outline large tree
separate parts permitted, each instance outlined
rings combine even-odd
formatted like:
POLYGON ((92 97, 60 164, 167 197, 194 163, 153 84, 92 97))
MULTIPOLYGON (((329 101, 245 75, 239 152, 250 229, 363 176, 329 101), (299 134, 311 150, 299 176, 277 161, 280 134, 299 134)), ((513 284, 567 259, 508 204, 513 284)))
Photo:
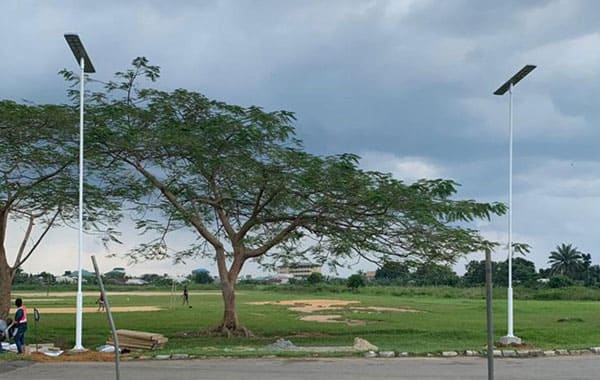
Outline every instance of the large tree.
POLYGON ((74 191, 68 191, 71 181, 69 168, 74 163, 72 151, 76 121, 75 116, 68 107, 46 105, 42 106, 5 101, 0 101, 0 301, 0 318, 5 318, 10 308, 12 282, 17 271, 31 256, 51 227, 57 223, 59 217, 70 212, 68 197, 75 195, 74 191), (22 233, 15 227, 13 235, 8 236, 9 223, 21 224, 22 233), (12 241, 16 251, 9 255, 7 244, 8 239, 12 241))
MULTIPOLYGON (((77 216, 78 198, 77 194, 78 112, 74 107, 63 105, 39 105, 3 100, 0 104, 0 318, 6 318, 10 308, 12 283, 16 273, 25 262, 30 259, 52 227, 72 225, 77 216), (9 253, 11 247, 15 250, 9 253)), ((115 204, 103 203, 104 195, 95 184, 86 184, 86 224, 91 231, 110 215, 110 221, 119 214, 115 204)), ((100 179, 89 172, 90 178, 100 179)))
POLYGON ((180 89, 171 92, 137 88, 138 78, 145 77, 154 80, 159 76, 158 67, 149 65, 145 58, 136 58, 130 70, 116 74, 116 80, 107 84, 105 93, 99 93, 92 111, 94 148, 97 154, 106 156, 116 181, 127 184, 138 193, 130 202, 138 206, 138 227, 144 230, 157 232, 157 239, 141 246, 130 254, 133 259, 171 257, 180 260, 199 255, 210 255, 216 260, 224 304, 223 319, 215 331, 227 334, 248 334, 238 318, 235 303, 235 284, 244 265, 249 260, 267 261, 312 259, 335 265, 350 257, 360 256, 373 262, 394 259, 418 262, 453 262, 460 255, 493 247, 495 243, 486 240, 475 230, 466 227, 471 220, 504 213, 504 204, 455 199, 457 183, 447 180, 422 180, 408 185, 386 174, 358 169, 358 156, 348 154, 322 157, 307 153, 294 135, 294 115, 286 111, 267 112, 258 107, 242 107, 211 100, 199 93, 180 89), (189 249, 172 251, 168 233, 185 228, 195 232, 197 239, 192 239, 189 249))

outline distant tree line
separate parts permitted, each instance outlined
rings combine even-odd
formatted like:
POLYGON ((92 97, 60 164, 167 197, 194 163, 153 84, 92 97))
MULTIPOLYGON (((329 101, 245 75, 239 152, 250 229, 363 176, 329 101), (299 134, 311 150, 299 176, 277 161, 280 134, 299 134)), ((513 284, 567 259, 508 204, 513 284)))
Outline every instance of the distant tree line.
MULTIPOLYGON (((375 273, 374 278, 368 279, 364 272, 359 272, 346 279, 314 273, 305 278, 290 279, 290 285, 317 285, 322 284, 345 285, 349 288, 354 289, 370 285, 476 287, 485 285, 485 261, 472 260, 466 266, 464 275, 460 276, 456 274, 450 265, 433 263, 417 264, 394 261, 386 261, 375 273)), ((512 278, 514 286, 559 288, 576 285, 590 287, 600 287, 600 265, 592 265, 591 254, 582 253, 571 244, 562 244, 550 253, 548 261, 549 267, 537 270, 533 262, 520 257, 512 258, 512 278)), ((50 273, 28 274, 19 268, 15 274, 14 284, 36 284, 51 285, 56 284, 56 277, 50 273)), ((508 286, 508 261, 492 262, 492 274, 494 286, 503 287, 508 286)), ((173 280, 166 275, 152 274, 145 274, 138 277, 149 285, 162 286, 172 285, 173 280)), ((216 281, 209 273, 204 271, 190 274, 184 281, 188 283, 205 284, 212 284, 216 281)), ((129 277, 124 272, 112 271, 103 275, 108 285, 123 285, 129 277)), ((259 285, 272 283, 266 280, 245 279, 239 283, 259 285)), ((65 275, 71 274, 65 271, 65 275)))
MULTIPOLYGON (((576 285, 591 287, 600 287, 600 265, 592 265, 591 254, 582 253, 571 244, 562 244, 549 254, 548 268, 540 268, 538 272, 533 262, 520 257, 512 258, 512 284, 531 287, 547 286, 555 288, 576 285)), ((406 263, 391 261, 386 262, 376 271, 374 282, 380 284, 426 286, 483 286, 485 282, 485 261, 472 260, 466 266, 466 271, 462 277, 457 275, 450 266, 431 263, 417 266, 406 263)), ((508 286, 508 260, 492 263, 492 278, 495 286, 508 286)))
MULTIPOLYGON (((25 273, 22 268, 18 268, 15 272, 13 283, 15 285, 55 285, 60 283, 60 278, 50 273, 44 271, 40 273, 25 273)), ((170 286, 174 282, 173 278, 165 274, 161 275, 159 274, 151 273, 134 277, 144 281, 147 285, 160 286, 170 286)), ((103 280, 106 285, 125 285, 128 279, 135 278, 127 275, 125 272, 112 270, 103 274, 103 280)), ((209 272, 200 272, 191 274, 178 282, 201 284, 211 284, 215 283, 215 278, 211 276, 209 272)), ((97 284, 96 276, 84 278, 87 284, 97 284)), ((65 271, 62 277, 67 277, 71 275, 71 271, 65 271)))

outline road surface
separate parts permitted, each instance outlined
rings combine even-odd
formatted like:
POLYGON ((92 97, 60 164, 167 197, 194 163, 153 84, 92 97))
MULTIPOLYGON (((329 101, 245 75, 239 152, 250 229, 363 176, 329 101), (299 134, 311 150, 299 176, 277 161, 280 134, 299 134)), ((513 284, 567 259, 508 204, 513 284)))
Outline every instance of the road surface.
MULTIPOLYGON (((426 379, 487 379, 486 360, 481 358, 455 358, 449 359, 437 358, 345 359, 223 359, 152 361, 130 361, 121 363, 121 380, 201 379, 206 380, 262 380, 266 379, 289 380, 324 379, 329 380, 426 379)), ((541 380, 558 379, 576 379, 580 380, 600 378, 600 356, 588 356, 517 359, 496 359, 495 364, 495 379, 537 379, 541 380)), ((54 363, 35 363, 22 361, 20 362, 0 362, 0 379, 87 380, 98 380, 115 379, 114 363, 74 363, 70 362, 54 363)))

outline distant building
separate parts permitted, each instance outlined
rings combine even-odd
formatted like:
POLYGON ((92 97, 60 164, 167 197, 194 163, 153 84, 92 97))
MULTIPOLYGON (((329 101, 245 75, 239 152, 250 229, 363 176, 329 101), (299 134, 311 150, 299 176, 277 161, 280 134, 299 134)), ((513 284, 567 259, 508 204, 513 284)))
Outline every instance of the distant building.
POLYGON ((321 266, 316 264, 308 263, 294 263, 292 264, 278 267, 276 270, 278 275, 290 275, 296 279, 303 279, 307 278, 310 274, 315 273, 321 273, 321 266))
POLYGON ((127 279, 125 283, 127 285, 144 285, 148 284, 148 282, 139 278, 130 278, 132 279, 127 279))
POLYGON ((56 278, 56 282, 60 284, 72 284, 76 283, 77 279, 77 278, 72 277, 68 276, 57 276, 56 278))
POLYGON ((271 275, 253 278, 257 281, 262 281, 273 284, 288 284, 290 279, 294 279, 294 276, 290 274, 274 274, 276 275, 271 275))

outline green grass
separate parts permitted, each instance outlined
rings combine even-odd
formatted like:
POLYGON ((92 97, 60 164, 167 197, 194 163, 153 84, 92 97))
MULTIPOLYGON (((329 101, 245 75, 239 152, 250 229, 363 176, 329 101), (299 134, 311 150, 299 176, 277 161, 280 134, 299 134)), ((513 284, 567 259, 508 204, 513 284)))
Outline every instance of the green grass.
MULTIPOLYGON (((204 356, 253 356, 269 354, 304 356, 308 353, 278 353, 265 351, 264 347, 279 338, 289 339, 298 346, 343 346, 352 345, 354 337, 361 337, 385 350, 405 351, 413 353, 435 352, 449 350, 483 350, 486 341, 485 302, 482 289, 459 290, 441 288, 366 288, 357 293, 342 291, 331 292, 324 290, 314 292, 307 288, 297 288, 285 291, 269 288, 268 290, 240 289, 236 298, 240 320, 257 336, 249 339, 188 336, 182 335, 217 325, 222 315, 222 300, 218 291, 192 290, 190 296, 191 308, 183 307, 178 293, 173 299, 168 295, 151 296, 109 295, 110 306, 160 306, 163 311, 115 313, 114 318, 117 328, 156 332, 166 335, 170 339, 163 353, 188 353, 204 356), (300 321, 302 314, 277 305, 250 305, 256 301, 271 301, 307 298, 321 298, 360 301, 360 306, 400 307, 418 309, 419 313, 383 312, 357 312, 348 307, 338 311, 325 311, 320 314, 341 314, 344 319, 367 321, 364 326, 356 326, 300 321), (194 292, 213 293, 208 295, 194 292)), ((600 303, 591 301, 516 299, 514 312, 515 334, 538 349, 564 348, 573 349, 600 346, 600 303)), ((75 314, 42 314, 37 328, 38 342, 52 342, 64 348, 74 346, 75 314)), ((104 343, 110 333, 106 316, 102 313, 84 313, 84 346, 92 349, 104 343)), ((30 291, 14 290, 13 297, 22 296, 31 314, 34 307, 74 307, 75 295, 51 291, 49 298, 28 295, 30 291)), ((495 339, 506 333, 506 300, 499 295, 494 301, 495 339)), ((98 291, 89 291, 84 298, 84 306, 94 306, 98 291)), ((35 340, 34 323, 30 323, 27 339, 32 344, 35 340)), ((530 295, 525 298, 536 298, 530 295)))

